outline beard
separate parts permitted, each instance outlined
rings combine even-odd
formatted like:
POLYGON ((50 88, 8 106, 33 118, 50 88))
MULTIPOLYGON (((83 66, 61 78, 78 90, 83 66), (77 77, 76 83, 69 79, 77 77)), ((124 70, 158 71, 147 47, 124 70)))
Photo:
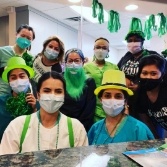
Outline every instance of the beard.
POLYGON ((85 85, 86 75, 83 68, 66 68, 65 70, 64 77, 66 81, 66 90, 69 95, 76 100, 80 98, 80 97, 83 93, 83 92, 85 85))

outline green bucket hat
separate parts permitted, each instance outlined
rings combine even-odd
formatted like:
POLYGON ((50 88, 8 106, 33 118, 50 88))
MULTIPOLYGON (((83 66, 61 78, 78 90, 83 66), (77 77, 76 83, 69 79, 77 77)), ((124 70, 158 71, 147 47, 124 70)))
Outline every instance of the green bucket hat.
POLYGON ((127 88, 126 84, 125 75, 123 71, 117 70, 108 70, 104 72, 102 81, 102 85, 96 88, 94 92, 96 96, 97 95, 99 94, 101 90, 113 88, 114 89, 118 89, 126 91, 130 96, 134 94, 133 93, 129 88, 127 88))
POLYGON ((2 74, 2 79, 6 82, 8 82, 8 74, 11 70, 21 68, 19 69, 23 69, 26 70, 29 74, 29 75, 31 79, 34 75, 34 71, 31 67, 27 66, 25 61, 22 57, 18 56, 14 56, 12 57, 8 60, 7 65, 4 70, 2 74))

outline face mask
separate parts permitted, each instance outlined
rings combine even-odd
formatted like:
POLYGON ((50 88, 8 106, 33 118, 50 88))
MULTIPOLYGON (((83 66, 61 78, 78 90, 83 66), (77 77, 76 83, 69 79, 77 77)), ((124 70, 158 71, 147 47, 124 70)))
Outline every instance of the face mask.
POLYGON ((16 40, 17 45, 22 49, 26 49, 27 48, 31 45, 31 41, 27 39, 22 37, 18 37, 16 40))
POLYGON ((81 69, 83 65, 81 64, 83 63, 77 64, 73 62, 72 64, 67 64, 69 63, 66 64, 66 68, 70 69, 70 73, 72 74, 76 74, 80 69, 80 67, 81 69))
POLYGON ((100 49, 98 49, 94 51, 94 54, 97 60, 104 60, 108 54, 108 51, 106 50, 100 49))
POLYGON ((29 80, 30 79, 19 79, 9 82, 10 85, 12 90, 16 93, 25 92, 26 93, 29 87, 29 83, 30 85, 29 80))
POLYGON ((140 87, 146 90, 147 91, 149 91, 155 88, 160 85, 161 81, 162 83, 162 78, 161 77, 158 79, 152 79, 140 78, 140 87))
POLYGON ((114 117, 121 113, 121 112, 124 108, 124 102, 125 104, 124 100, 109 99, 103 99, 102 102, 102 106, 106 114, 112 117, 114 117))
POLYGON ((57 58, 59 54, 60 53, 52 49, 48 48, 46 48, 45 52, 44 50, 44 54, 49 60, 53 60, 57 58))
POLYGON ((133 54, 135 54, 141 51, 142 50, 141 43, 142 42, 131 42, 127 44, 128 50, 133 54))
POLYGON ((39 101, 41 107, 47 112, 51 114, 57 112, 63 104, 64 102, 64 96, 62 95, 60 96, 52 94, 41 94, 39 101))

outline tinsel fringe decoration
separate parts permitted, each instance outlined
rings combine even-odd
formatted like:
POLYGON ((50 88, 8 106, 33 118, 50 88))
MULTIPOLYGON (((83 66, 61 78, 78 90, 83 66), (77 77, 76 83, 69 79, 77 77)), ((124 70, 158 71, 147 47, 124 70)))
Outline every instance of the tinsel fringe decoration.
POLYGON ((108 30, 111 32, 118 32, 118 31, 121 27, 119 16, 119 13, 115 11, 111 10, 109 12, 108 26, 108 30))

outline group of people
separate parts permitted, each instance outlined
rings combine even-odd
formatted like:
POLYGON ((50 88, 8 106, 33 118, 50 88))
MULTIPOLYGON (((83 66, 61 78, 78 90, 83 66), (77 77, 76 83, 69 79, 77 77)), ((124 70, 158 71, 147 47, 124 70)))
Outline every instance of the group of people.
POLYGON ((113 143, 116 142, 123 142, 145 140, 164 137, 164 132, 167 128, 165 94, 162 93, 166 90, 166 60, 156 52, 143 49, 144 35, 142 32, 138 31, 129 32, 125 39, 127 40, 129 50, 117 65, 110 63, 105 60, 109 55, 109 41, 102 37, 95 40, 93 61, 85 64, 85 58, 83 52, 79 49, 73 48, 66 51, 63 42, 56 36, 49 37, 43 44, 43 50, 34 58, 30 55, 31 41, 35 39, 35 33, 32 27, 23 24, 17 31, 16 38, 16 44, 13 46, 8 46, 0 47, 0 70, 1 74, 0 83, 0 137, 1 141, 0 148, 0 155, 5 154, 72 147, 113 143), (65 69, 63 70, 61 64, 63 60, 65 63, 65 69))

